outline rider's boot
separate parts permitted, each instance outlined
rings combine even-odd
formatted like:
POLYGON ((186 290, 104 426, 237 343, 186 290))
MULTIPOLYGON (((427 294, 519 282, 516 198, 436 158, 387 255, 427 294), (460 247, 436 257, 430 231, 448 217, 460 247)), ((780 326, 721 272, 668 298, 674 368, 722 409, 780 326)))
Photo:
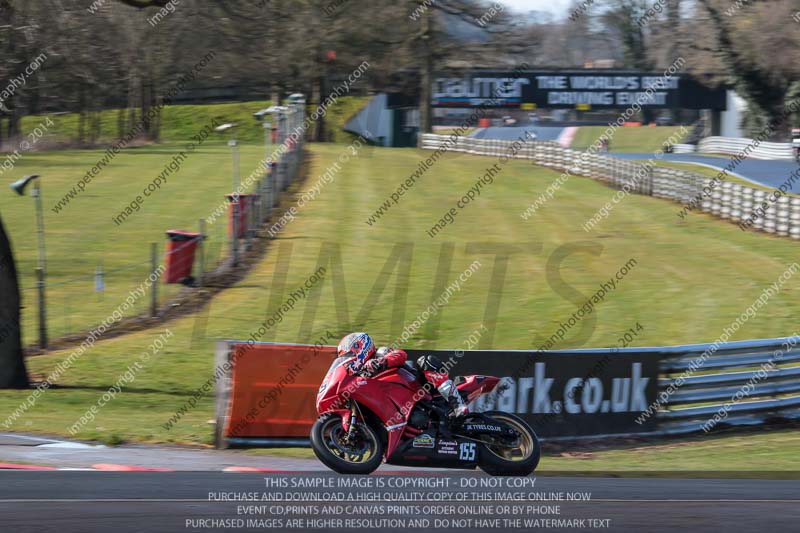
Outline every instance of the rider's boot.
POLYGON ((462 417, 469 413, 469 409, 457 389, 452 380, 449 379, 437 387, 437 389, 440 393, 448 402, 448 410, 447 417, 451 419, 462 417))

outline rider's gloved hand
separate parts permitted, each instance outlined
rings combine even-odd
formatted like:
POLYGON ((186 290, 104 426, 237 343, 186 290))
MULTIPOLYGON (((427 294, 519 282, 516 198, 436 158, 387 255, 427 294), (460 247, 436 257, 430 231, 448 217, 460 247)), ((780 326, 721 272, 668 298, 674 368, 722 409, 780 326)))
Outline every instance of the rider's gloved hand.
POLYGON ((363 367, 362 372, 361 370, 362 375, 371 376, 381 372, 385 369, 385 363, 383 358, 375 358, 366 362, 363 367))

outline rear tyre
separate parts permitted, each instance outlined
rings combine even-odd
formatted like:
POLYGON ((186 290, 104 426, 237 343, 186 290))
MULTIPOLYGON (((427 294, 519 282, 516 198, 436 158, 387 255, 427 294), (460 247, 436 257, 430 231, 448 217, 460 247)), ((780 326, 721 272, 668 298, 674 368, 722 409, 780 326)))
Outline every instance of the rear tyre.
POLYGON ((346 439, 348 433, 342 428, 341 417, 333 413, 328 413, 319 417, 312 427, 310 438, 313 451, 320 461, 334 471, 341 474, 369 474, 380 466, 384 453, 384 445, 378 433, 366 422, 359 423, 353 431, 353 439, 349 443, 346 439))
POLYGON ((538 465, 541 453, 539 440, 535 433, 525 421, 513 414, 497 411, 485 412, 484 414, 502 423, 512 427, 522 435, 518 442, 513 444, 507 444, 498 440, 493 444, 480 443, 479 465, 482 470, 493 476, 526 476, 532 473, 538 465))

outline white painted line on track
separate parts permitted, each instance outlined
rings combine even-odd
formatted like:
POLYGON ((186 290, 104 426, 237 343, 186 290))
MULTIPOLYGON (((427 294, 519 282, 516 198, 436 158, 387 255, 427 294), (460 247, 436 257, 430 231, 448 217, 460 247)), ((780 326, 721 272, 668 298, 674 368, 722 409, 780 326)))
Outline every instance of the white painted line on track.
POLYGON ((35 447, 40 448, 50 448, 73 449, 103 449, 107 447, 104 445, 93 445, 77 442, 59 441, 46 444, 42 444, 35 447))

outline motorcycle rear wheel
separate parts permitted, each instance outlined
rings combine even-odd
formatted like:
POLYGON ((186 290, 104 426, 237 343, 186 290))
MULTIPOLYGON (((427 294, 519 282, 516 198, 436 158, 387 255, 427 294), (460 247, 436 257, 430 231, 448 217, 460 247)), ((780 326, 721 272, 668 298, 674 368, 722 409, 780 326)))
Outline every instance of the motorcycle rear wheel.
POLYGON ((539 440, 535 433, 525 421, 512 414, 499 411, 491 411, 484 414, 504 424, 512 427, 521 434, 521 441, 518 446, 514 447, 481 443, 479 465, 482 470, 493 476, 528 476, 535 470, 539 463, 541 450, 539 440))
POLYGON ((354 443, 345 441, 347 434, 341 426, 341 417, 332 413, 327 413, 319 417, 312 427, 310 438, 313 451, 320 461, 334 471, 341 474, 369 474, 380 466, 384 453, 384 445, 376 431, 366 423, 362 422, 354 429, 355 437, 354 443))

